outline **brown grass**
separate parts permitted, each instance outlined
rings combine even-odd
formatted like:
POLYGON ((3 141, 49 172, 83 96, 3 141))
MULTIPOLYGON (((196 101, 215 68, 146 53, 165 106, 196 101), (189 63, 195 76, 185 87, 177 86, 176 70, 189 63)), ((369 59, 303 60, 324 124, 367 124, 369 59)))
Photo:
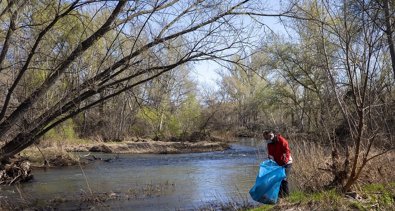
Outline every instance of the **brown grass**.
MULTIPOLYGON (((322 190, 333 180, 333 175, 329 172, 322 169, 329 169, 329 165, 331 164, 331 148, 314 143, 305 141, 295 140, 290 140, 293 160, 292 171, 290 179, 293 188, 297 190, 313 192, 322 190)), ((358 189, 358 185, 377 183, 386 183, 395 181, 394 167, 395 159, 395 152, 392 151, 374 159, 367 164, 353 189, 358 189)), ((374 149, 369 155, 374 155, 380 152, 378 149, 374 149)))
POLYGON ((293 161, 292 168, 292 172, 290 178, 290 183, 294 185, 292 187, 298 190, 305 190, 314 191, 321 190, 324 186, 330 182, 332 178, 330 173, 319 169, 327 166, 325 165, 330 163, 330 153, 321 146, 317 144, 311 143, 304 141, 300 141, 294 142, 290 141, 292 153, 293 161))
POLYGON ((55 146, 43 148, 40 147, 40 151, 36 146, 32 146, 24 150, 20 153, 21 156, 26 157, 28 158, 31 163, 32 161, 33 166, 39 167, 44 166, 45 162, 44 161, 45 158, 50 166, 67 166, 74 165, 78 164, 79 160, 79 158, 77 155, 67 152, 63 147, 55 146))
POLYGON ((151 139, 134 138, 130 138, 126 141, 120 142, 105 142, 98 140, 74 139, 67 139, 63 140, 55 139, 48 139, 42 140, 37 144, 31 146, 20 153, 20 155, 27 158, 32 162, 34 166, 44 166, 44 159, 48 160, 49 166, 64 166, 77 165, 79 160, 77 155, 69 152, 88 152, 93 147, 98 147, 103 146, 111 152, 114 153, 130 153, 134 154, 149 153, 157 154, 202 152, 217 151, 221 151, 226 149, 230 146, 227 142, 223 142, 222 139, 215 139, 216 141, 183 142, 155 141, 151 139))

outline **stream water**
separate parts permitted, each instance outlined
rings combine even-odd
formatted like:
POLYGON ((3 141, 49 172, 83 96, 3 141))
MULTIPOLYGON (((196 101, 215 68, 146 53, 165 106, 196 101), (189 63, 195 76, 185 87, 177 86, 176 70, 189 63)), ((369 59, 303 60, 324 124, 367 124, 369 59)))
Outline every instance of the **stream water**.
MULTIPOLYGON (((259 164, 265 156, 264 147, 254 139, 239 139, 236 143, 232 144, 229 150, 217 152, 183 154, 139 155, 96 154, 97 157, 108 158, 118 157, 108 162, 97 162, 81 167, 70 167, 45 170, 33 170, 34 178, 33 182, 13 187, 0 187, 2 197, 8 197, 17 200, 24 198, 31 200, 44 201, 56 198, 63 199, 80 197, 90 193, 90 189, 93 193, 113 193, 114 195, 128 193, 127 199, 111 200, 104 202, 106 209, 117 210, 191 210, 206 206, 230 203, 254 203, 250 197, 248 191, 254 184, 259 164)), ((79 207, 72 202, 60 203, 57 208, 64 210, 71 210, 79 207)))

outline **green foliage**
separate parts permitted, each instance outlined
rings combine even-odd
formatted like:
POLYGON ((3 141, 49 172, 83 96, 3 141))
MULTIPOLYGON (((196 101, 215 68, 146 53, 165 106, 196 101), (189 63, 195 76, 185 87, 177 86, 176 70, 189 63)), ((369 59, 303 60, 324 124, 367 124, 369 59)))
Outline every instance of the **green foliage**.
POLYGON ((179 137, 182 133, 182 129, 181 131, 182 124, 180 120, 174 115, 170 115, 166 118, 168 118, 168 123, 166 124, 168 132, 167 130, 167 133, 171 136, 179 137))
POLYGON ((57 133, 55 128, 52 129, 47 132, 46 133, 43 137, 43 139, 53 139, 57 137, 58 135, 58 133, 57 133))
POLYGON ((48 74, 47 73, 45 70, 41 70, 40 69, 32 71, 27 74, 27 80, 28 80, 31 87, 29 88, 33 89, 37 87, 43 83, 48 74))
POLYGON ((380 208, 380 210, 394 210, 395 184, 394 182, 386 184, 373 184, 362 186, 358 194, 362 196, 363 200, 358 200, 350 199, 335 189, 324 191, 309 193, 298 191, 292 192, 289 197, 285 198, 283 202, 273 207, 265 205, 251 210, 254 211, 282 209, 282 204, 286 204, 288 210, 292 204, 296 204, 299 208, 309 210, 318 207, 323 210, 343 210, 354 209, 363 211, 370 210, 374 207, 380 208))
POLYGON ((360 202, 351 202, 349 206, 351 208, 356 209, 362 211, 367 211, 368 209, 363 206, 360 202))
POLYGON ((191 94, 187 96, 187 98, 182 103, 180 108, 177 113, 177 117, 181 131, 184 133, 192 132, 198 129, 200 119, 199 118, 201 115, 201 110, 200 105, 195 95, 191 94))
MULTIPOLYGON (((56 45, 64 49, 69 50, 73 49, 82 39, 87 36, 90 31, 84 25, 88 23, 89 14, 81 14, 77 11, 73 10, 66 16, 62 17, 53 27, 51 33, 57 35, 47 40, 50 46, 56 45)), ((55 19, 57 13, 61 13, 65 12, 68 8, 70 4, 59 4, 55 1, 48 1, 43 4, 37 3, 34 8, 35 12, 32 13, 32 22, 38 25, 40 30, 48 25, 51 21, 55 19)))
POLYGON ((307 201, 308 197, 305 192, 299 191, 294 191, 296 192, 292 192, 288 198, 288 202, 289 201, 292 203, 303 202, 307 201))
POLYGON ((161 115, 159 111, 153 108, 146 106, 141 108, 137 114, 137 118, 138 118, 148 126, 149 127, 144 130, 150 130, 145 132, 152 132, 156 134, 154 135, 159 135, 160 130, 159 132, 158 130, 161 118, 161 115))
POLYGON ((196 84, 189 79, 189 72, 185 69, 181 68, 167 73, 147 84, 143 88, 148 93, 144 96, 148 103, 144 106, 140 106, 136 116, 137 116, 136 124, 133 128, 134 133, 145 134, 146 136, 167 137, 180 137, 198 130, 200 125, 201 106, 196 96, 195 91, 196 84))
POLYGON ((77 136, 74 129, 75 125, 72 119, 69 119, 67 120, 58 126, 50 130, 44 135, 43 139, 73 139, 77 138, 77 136))
POLYGON ((384 184, 370 184, 363 187, 363 191, 368 195, 371 197, 372 202, 376 202, 383 206, 388 206, 392 205, 393 206, 395 202, 394 200, 395 196, 395 183, 393 182, 394 183, 384 184))
MULTIPOLYGON (((138 113, 137 116, 142 123, 148 125, 149 129, 145 128, 145 133, 152 134, 152 133, 158 136, 171 136, 178 137, 183 134, 193 132, 198 128, 200 119, 199 118, 201 114, 200 104, 197 100, 195 95, 188 95, 186 99, 181 102, 181 106, 177 109, 172 112, 168 106, 163 105, 158 108, 150 107, 146 106, 141 108, 138 113)), ((133 130, 137 133, 141 133, 142 128, 136 125, 133 130)))
POLYGON ((70 139, 76 138, 76 135, 74 129, 74 123, 72 119, 70 119, 66 120, 61 126, 60 124, 60 131, 65 138, 70 139))
POLYGON ((264 205, 262 206, 248 210, 251 211, 268 211, 275 210, 275 206, 273 205, 264 205))
POLYGON ((341 194, 334 189, 330 190, 311 193, 307 193, 300 191, 296 191, 291 193, 287 200, 288 201, 292 203, 301 203, 303 204, 311 202, 333 203, 335 204, 339 203, 342 197, 341 194))
POLYGON ((289 196, 288 200, 293 203, 306 203, 311 201, 313 202, 338 200, 339 195, 335 190, 331 190, 329 191, 320 192, 310 193, 305 193, 301 191, 294 192, 289 196))
MULTIPOLYGON (((267 114, 272 112, 278 105, 273 107, 272 98, 276 96, 272 94, 273 90, 267 82, 269 80, 261 80, 267 74, 260 68, 264 68, 266 64, 260 63, 267 60, 266 55, 268 54, 261 53, 257 53, 252 61, 244 61, 237 58, 233 59, 239 64, 231 67, 230 74, 223 74, 221 82, 221 92, 226 93, 226 100, 228 105, 233 105, 234 110, 229 111, 232 115, 238 115, 234 118, 227 117, 226 119, 231 119, 235 122, 231 122, 232 126, 238 128, 248 128, 254 130, 259 130, 256 125, 264 125, 268 122, 267 114), (258 68, 255 70, 250 68, 258 68), (256 73, 262 73, 259 75, 256 73)), ((227 125, 229 125, 228 121, 227 125)))
POLYGON ((373 184, 365 185, 363 188, 363 190, 369 193, 378 192, 379 192, 387 191, 388 188, 395 188, 395 183, 390 183, 385 185, 383 184, 373 184))

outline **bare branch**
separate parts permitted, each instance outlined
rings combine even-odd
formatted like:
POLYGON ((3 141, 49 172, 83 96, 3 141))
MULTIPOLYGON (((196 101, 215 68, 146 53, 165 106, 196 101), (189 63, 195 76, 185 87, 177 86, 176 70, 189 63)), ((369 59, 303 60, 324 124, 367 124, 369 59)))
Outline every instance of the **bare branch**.
MULTIPOLYGON (((96 41, 110 30, 111 30, 111 25, 115 20, 118 15, 127 2, 126 0, 123 0, 118 2, 117 6, 115 8, 104 24, 94 33, 89 37, 78 45, 74 51, 62 62, 44 82, 41 86, 37 89, 25 100, 24 100, 16 110, 12 112, 12 114, 0 124, 0 134, 4 134, 10 129, 12 124, 20 119, 27 110, 31 107, 33 103, 45 93, 56 81, 65 70, 70 66, 72 62, 86 50, 93 45, 96 41)), ((22 76, 27 67, 20 72, 22 76)), ((17 80, 14 82, 16 87, 17 80)), ((5 114, 5 108, 3 107, 4 112, 5 114)), ((44 34, 47 32, 43 32, 44 34)))
MULTIPOLYGON (((32 48, 24 65, 19 72, 13 83, 9 89, 3 105, 2 109, 0 113, 0 122, 4 117, 6 113, 8 106, 9 103, 14 90, 19 83, 22 77, 25 73, 28 68, 31 61, 36 52, 36 50, 38 47, 42 39, 45 35, 61 18, 65 16, 73 10, 75 5, 79 2, 77 0, 63 13, 59 15, 56 15, 56 16, 52 22, 42 31, 41 31, 36 40, 32 48)), ((0 124, 0 132, 2 127, 0 124)), ((1 131, 0 134, 2 133, 1 131)))

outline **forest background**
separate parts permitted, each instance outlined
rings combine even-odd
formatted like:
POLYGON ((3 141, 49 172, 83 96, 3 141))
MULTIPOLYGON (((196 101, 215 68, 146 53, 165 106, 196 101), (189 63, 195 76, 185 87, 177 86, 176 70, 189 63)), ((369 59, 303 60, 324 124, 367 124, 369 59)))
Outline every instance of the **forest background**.
POLYGON ((132 137, 148 137, 155 140, 188 141, 197 136, 257 136, 265 129, 276 129, 288 137, 327 147, 332 153, 332 166, 328 169, 334 176, 332 184, 348 191, 370 161, 392 151, 394 147, 395 115, 395 79, 394 20, 395 4, 393 0, 371 1, 281 1, 273 12, 270 4, 257 1, 168 1, 1 1, 0 101, 1 105, 0 120, 1 160, 6 160, 32 145, 45 140, 59 140, 63 142, 78 139, 102 141, 122 141, 132 137), (197 81, 191 75, 194 65, 207 60, 218 63, 220 76, 215 87, 198 87, 197 81), (287 33, 278 35, 263 22, 269 17, 276 17, 287 33))

